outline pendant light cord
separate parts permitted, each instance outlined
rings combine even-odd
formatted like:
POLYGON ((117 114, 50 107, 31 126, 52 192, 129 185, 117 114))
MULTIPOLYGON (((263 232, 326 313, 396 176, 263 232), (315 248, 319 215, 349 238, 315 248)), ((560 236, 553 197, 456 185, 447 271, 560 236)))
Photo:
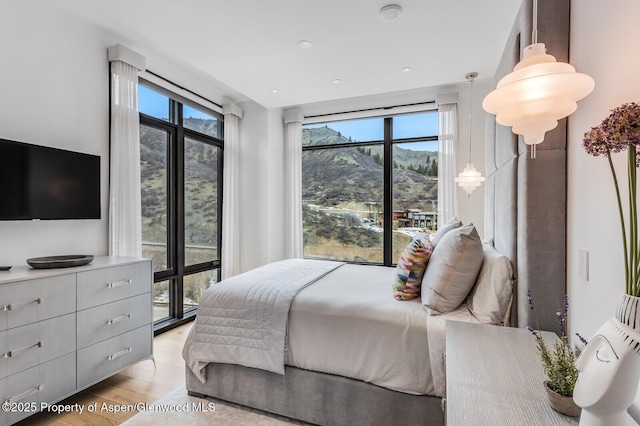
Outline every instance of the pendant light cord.
POLYGON ((471 144, 472 124, 472 102, 473 96, 472 87, 474 80, 477 76, 477 72, 470 72, 464 77, 469 81, 470 87, 469 113, 469 159, 468 163, 471 163, 471 144))
MULTIPOLYGON (((538 10, 538 0, 533 0, 533 11, 532 16, 533 14, 532 31, 532 44, 537 44, 538 32, 537 28, 538 10)), ((531 151, 530 155, 532 159, 535 159, 537 154, 536 143, 531 146, 531 151)))
POLYGON ((471 144, 472 122, 472 92, 473 78, 472 76, 469 80, 470 87, 470 91, 469 112, 469 159, 468 163, 471 163, 471 144))
POLYGON ((537 0, 533 0, 533 20, 532 39, 532 43, 530 44, 535 44, 537 43, 538 35, 537 25, 538 11, 538 5, 537 0))

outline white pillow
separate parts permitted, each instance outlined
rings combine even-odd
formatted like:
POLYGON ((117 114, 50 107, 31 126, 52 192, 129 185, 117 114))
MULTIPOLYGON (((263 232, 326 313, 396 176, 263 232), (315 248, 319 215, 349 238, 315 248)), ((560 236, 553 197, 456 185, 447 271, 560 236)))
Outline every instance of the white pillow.
POLYGON ((444 224, 438 230, 431 240, 432 247, 435 249, 436 246, 443 236, 450 231, 461 226, 462 226, 462 222, 455 216, 450 219, 444 224))
POLYGON ((443 314, 454 310, 465 300, 473 286, 483 261, 483 250, 480 238, 474 226, 470 224, 450 230, 445 234, 434 249, 424 275, 421 288, 422 302, 429 315, 443 314))
POLYGON ((483 244, 484 259, 474 287, 467 300, 469 309, 476 318, 483 323, 508 326, 509 322, 513 297, 514 275, 511 261, 505 256, 496 251, 490 244, 483 244))

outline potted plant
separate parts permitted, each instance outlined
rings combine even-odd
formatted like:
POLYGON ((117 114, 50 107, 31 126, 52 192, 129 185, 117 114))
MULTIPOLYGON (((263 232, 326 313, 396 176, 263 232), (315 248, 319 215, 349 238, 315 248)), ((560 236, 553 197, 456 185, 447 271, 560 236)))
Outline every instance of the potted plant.
MULTIPOLYGON (((581 409, 573 401, 573 392, 578 376, 578 371, 575 365, 576 357, 566 334, 566 321, 569 305, 567 296, 565 296, 564 310, 556 313, 560 325, 561 335, 553 344, 552 349, 547 346, 540 331, 529 326, 525 328, 534 335, 544 370, 548 380, 543 383, 552 408, 561 413, 570 416, 579 416, 581 409)), ((533 302, 530 289, 528 295, 529 308, 533 310, 533 302)))

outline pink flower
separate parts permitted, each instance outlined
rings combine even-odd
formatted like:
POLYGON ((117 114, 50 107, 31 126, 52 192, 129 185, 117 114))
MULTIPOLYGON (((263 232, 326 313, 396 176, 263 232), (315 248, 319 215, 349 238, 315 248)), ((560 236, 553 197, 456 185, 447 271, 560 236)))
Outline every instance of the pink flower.
POLYGON ((625 269, 626 293, 635 296, 640 296, 640 235, 637 231, 638 227, 638 212, 636 208, 637 192, 637 169, 640 165, 640 156, 637 149, 640 145, 640 105, 634 102, 623 104, 615 109, 597 126, 585 133, 583 147, 588 154, 595 156, 604 156, 608 159, 615 187, 621 226, 624 251, 625 269), (628 228, 623 213, 623 206, 617 174, 610 154, 628 150, 627 178, 629 191, 628 218, 628 228))
MULTIPOLYGON (((610 115, 603 120, 599 126, 594 127, 589 131, 585 133, 583 144, 585 151, 589 154, 595 156, 604 156, 610 153, 615 153, 624 151, 631 145, 640 146, 640 104, 632 103, 627 103, 613 109, 610 115)), ((640 166, 637 158, 636 165, 640 166)))

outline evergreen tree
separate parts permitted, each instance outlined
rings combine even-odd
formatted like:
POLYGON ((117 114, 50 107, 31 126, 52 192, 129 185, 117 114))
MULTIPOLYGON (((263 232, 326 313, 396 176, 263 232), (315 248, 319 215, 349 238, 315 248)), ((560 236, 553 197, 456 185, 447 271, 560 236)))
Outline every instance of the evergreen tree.
POLYGON ((438 165, 435 159, 433 159, 431 165, 429 176, 438 176, 438 165))

